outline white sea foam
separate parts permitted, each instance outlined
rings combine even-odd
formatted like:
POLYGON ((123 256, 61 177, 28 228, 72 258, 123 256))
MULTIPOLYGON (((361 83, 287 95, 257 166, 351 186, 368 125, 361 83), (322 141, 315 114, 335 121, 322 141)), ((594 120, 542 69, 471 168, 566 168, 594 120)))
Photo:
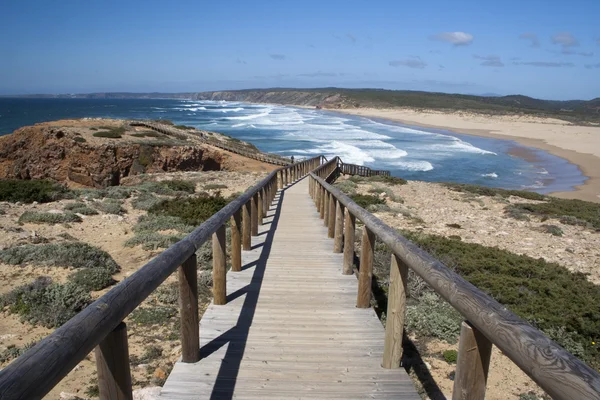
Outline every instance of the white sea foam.
POLYGON ((271 109, 267 109, 267 110, 263 112, 258 114, 254 114, 243 116, 230 117, 226 117, 225 119, 230 120, 251 120, 260 118, 268 116, 271 112, 272 111, 271 109))
POLYGON ((498 178, 498 176, 495 172, 491 172, 493 173, 481 174, 482 177, 497 178, 498 178))
POLYGON ((390 163, 390 164, 403 170, 412 171, 420 171, 424 172, 433 170, 434 168, 431 163, 427 161, 420 160, 418 161, 397 161, 390 163))
POLYGON ((241 107, 236 107, 238 108, 221 108, 217 110, 223 113, 233 112, 237 112, 245 110, 245 109, 241 107))
POLYGON ((437 143, 424 146, 423 149, 429 151, 433 151, 443 153, 447 153, 462 152, 469 153, 487 155, 485 154, 493 155, 497 155, 496 153, 479 148, 467 142, 465 142, 457 138, 446 136, 453 139, 451 142, 437 143))
POLYGON ((540 189, 544 187, 545 185, 540 181, 535 181, 535 183, 531 185, 521 185, 521 188, 524 189, 540 189))

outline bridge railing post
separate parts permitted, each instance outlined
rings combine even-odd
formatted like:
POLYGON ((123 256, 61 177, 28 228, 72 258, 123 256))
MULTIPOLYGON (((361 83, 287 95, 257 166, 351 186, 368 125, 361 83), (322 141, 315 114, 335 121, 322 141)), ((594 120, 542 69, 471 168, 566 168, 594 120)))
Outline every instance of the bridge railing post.
POLYGON ((480 332, 474 327, 466 321, 462 321, 457 363, 452 399, 457 400, 463 399, 482 400, 485 398, 485 394, 488 374, 492 348, 492 343, 480 332))
POLYGON ((333 194, 330 193, 328 220, 328 237, 330 238, 334 238, 335 234, 336 214, 336 205, 337 201, 333 194))
POLYGON ((370 307, 372 278, 373 262, 373 258, 375 242, 375 234, 365 226, 363 226, 363 230, 361 246, 360 268, 359 273, 359 283, 357 301, 357 308, 366 308, 370 307))
POLYGON ((355 237, 355 233, 356 221, 355 216, 351 214, 350 210, 346 210, 344 226, 344 240, 343 275, 351 275, 353 272, 354 259, 355 237))
POLYGON ((179 289, 179 300, 181 325, 180 329, 182 350, 182 361, 185 363, 194 363, 200 360, 199 345, 199 326, 198 303, 197 268, 197 262, 196 255, 192 254, 178 269, 179 289))
POLYGON ((336 200, 335 234, 334 241, 334 250, 333 248, 334 253, 341 253, 343 245, 343 234, 344 212, 344 207, 340 201, 336 200))
POLYGON ((257 226, 263 224, 264 212, 264 191, 265 190, 261 189, 256 193, 257 199, 257 226))
POLYGON ((320 205, 319 204, 320 219, 324 219, 325 213, 326 193, 325 189, 322 185, 320 188, 321 195, 320 198, 321 198, 320 205))
POLYGON ((133 400, 129 358, 126 323, 122 322, 104 338, 95 349, 95 354, 98 377, 99 395, 101 400, 115 399, 120 400, 133 400))
POLYGON ((325 227, 329 227, 329 213, 330 207, 331 195, 325 188, 324 191, 324 198, 325 200, 323 214, 323 222, 325 227))
POLYGON ((241 271, 241 259, 242 237, 242 215, 241 217, 242 210, 238 210, 232 215, 230 219, 231 233, 231 259, 232 265, 231 270, 235 272, 241 271))
POLYGON ((251 201, 251 235, 253 236, 257 236, 258 234, 258 215, 259 193, 256 193, 252 196, 251 201))
POLYGON ((251 201, 247 201, 242 208, 243 208, 242 213, 242 242, 243 250, 247 251, 251 249, 251 212, 252 214, 251 207, 251 201))
POLYGON ((382 364, 383 368, 399 368, 402 356, 402 348, 403 330, 405 318, 406 294, 406 289, 408 273, 408 267, 392 252, 391 259, 387 309, 385 333, 384 354, 382 364))
POLYGON ((226 237, 225 226, 223 225, 212 235, 213 276, 213 287, 214 305, 222 305, 226 304, 226 237))

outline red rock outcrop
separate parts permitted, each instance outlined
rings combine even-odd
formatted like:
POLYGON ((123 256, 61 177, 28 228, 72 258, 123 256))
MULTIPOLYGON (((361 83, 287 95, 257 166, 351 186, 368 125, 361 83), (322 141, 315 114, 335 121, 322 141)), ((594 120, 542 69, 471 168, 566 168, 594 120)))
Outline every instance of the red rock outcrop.
POLYGON ((220 170, 223 160, 222 153, 211 148, 201 145, 177 146, 135 143, 125 141, 117 142, 89 143, 76 131, 42 124, 19 129, 12 134, 0 137, 0 179, 42 179, 46 178, 61 182, 78 184, 98 188, 119 184, 121 178, 142 173, 211 170, 220 170))

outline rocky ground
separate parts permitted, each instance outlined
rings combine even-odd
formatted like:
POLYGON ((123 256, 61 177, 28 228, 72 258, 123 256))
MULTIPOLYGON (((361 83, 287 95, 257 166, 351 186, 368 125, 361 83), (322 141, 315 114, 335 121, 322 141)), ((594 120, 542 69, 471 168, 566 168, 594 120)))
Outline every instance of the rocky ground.
MULTIPOLYGON (((31 243, 64 243, 76 240, 96 246, 105 251, 120 265, 121 270, 112 277, 118 282, 137 270, 163 249, 145 250, 141 246, 125 247, 124 243, 134 235, 132 228, 140 216, 147 213, 131 206, 135 195, 123 202, 124 213, 116 214, 81 215, 82 222, 63 224, 18 224, 18 219, 26 211, 37 211, 55 213, 62 213, 65 206, 78 200, 93 205, 94 199, 63 200, 41 204, 27 204, 0 202, 0 249, 31 243)), ((163 382, 174 362, 180 355, 180 349, 177 318, 169 315, 161 317, 159 311, 171 306, 172 301, 165 303, 154 295, 140 306, 158 314, 149 316, 159 323, 148 322, 146 314, 128 319, 129 349, 133 362, 131 366, 134 389, 159 385, 163 382)), ((247 189, 265 176, 266 172, 243 172, 208 171, 204 172, 182 172, 131 177, 123 183, 134 186, 144 181, 184 180, 194 182, 197 193, 204 192, 214 194, 218 191, 224 197, 247 189)), ((93 352, 70 372, 45 398, 51 399, 79 397, 93 399, 97 386, 95 362, 93 352)), ((0 263, 0 295, 5 294, 17 286, 28 283, 41 276, 50 276, 55 282, 64 283, 74 270, 70 268, 23 265, 16 266, 0 263)), ((48 335, 53 330, 21 321, 18 315, 12 314, 5 310, 0 319, 0 354, 14 346, 21 348, 48 335)), ((167 290, 177 277, 170 277, 163 285, 163 296, 173 295, 167 290)), ((91 294, 95 299, 106 292, 108 288, 91 294)), ((204 298, 201 310, 207 305, 208 298, 204 298)), ((0 366, 4 366, 11 360, 2 360, 0 366)), ((147 388, 143 393, 153 391, 147 388)))

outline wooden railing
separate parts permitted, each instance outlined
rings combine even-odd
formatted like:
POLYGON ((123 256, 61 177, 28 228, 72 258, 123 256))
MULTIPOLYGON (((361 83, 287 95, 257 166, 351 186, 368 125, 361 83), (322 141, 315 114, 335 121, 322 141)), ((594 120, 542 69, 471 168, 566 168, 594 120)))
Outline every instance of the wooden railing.
POLYGON ((225 224, 230 220, 231 232, 231 271, 241 271, 241 250, 251 250, 251 236, 258 236, 258 226, 266 215, 278 189, 299 179, 320 165, 322 160, 320 156, 273 171, 264 179, 215 214, 186 237, 163 252, 101 297, 10 364, 0 372, 0 399, 39 399, 47 393, 95 348, 99 387, 101 399, 132 399, 126 326, 123 320, 163 282, 177 269, 179 278, 182 357, 183 362, 190 363, 200 361, 196 251, 204 243, 212 237, 213 251, 213 286, 214 304, 226 304, 226 261, 225 224))
MULTIPOLYGON (((275 165, 286 166, 291 164, 291 160, 289 159, 275 154, 265 153, 258 150, 252 152, 243 146, 230 145, 218 139, 209 137, 201 132, 195 130, 194 133, 206 143, 213 146, 241 155, 245 157, 255 159, 259 161, 275 165)), ((143 126, 165 134, 171 136, 177 137, 183 134, 190 134, 190 131, 181 130, 170 125, 157 123, 152 121, 130 121, 128 125, 135 126, 143 126)))
POLYGON ((365 308, 370 306, 375 239, 379 238, 392 251, 388 296, 388 302, 384 352, 382 364, 384 368, 396 368, 400 366, 406 298, 407 275, 409 267, 465 318, 461 330, 453 395, 453 399, 484 399, 492 345, 496 346, 546 391, 554 399, 568 400, 583 399, 600 399, 600 374, 572 355, 529 324, 508 310, 502 305, 409 241, 393 229, 359 206, 339 190, 329 184, 339 172, 340 160, 336 157, 310 173, 309 191, 328 231, 328 236, 334 239, 333 252, 344 253, 342 273, 352 275, 354 260, 354 238, 357 218, 363 223, 359 270, 359 283, 356 306, 365 308))
POLYGON ((368 167, 359 165, 353 164, 344 163, 340 160, 339 164, 340 172, 346 175, 356 175, 366 177, 375 176, 379 175, 390 176, 390 171, 386 170, 374 170, 368 167))

